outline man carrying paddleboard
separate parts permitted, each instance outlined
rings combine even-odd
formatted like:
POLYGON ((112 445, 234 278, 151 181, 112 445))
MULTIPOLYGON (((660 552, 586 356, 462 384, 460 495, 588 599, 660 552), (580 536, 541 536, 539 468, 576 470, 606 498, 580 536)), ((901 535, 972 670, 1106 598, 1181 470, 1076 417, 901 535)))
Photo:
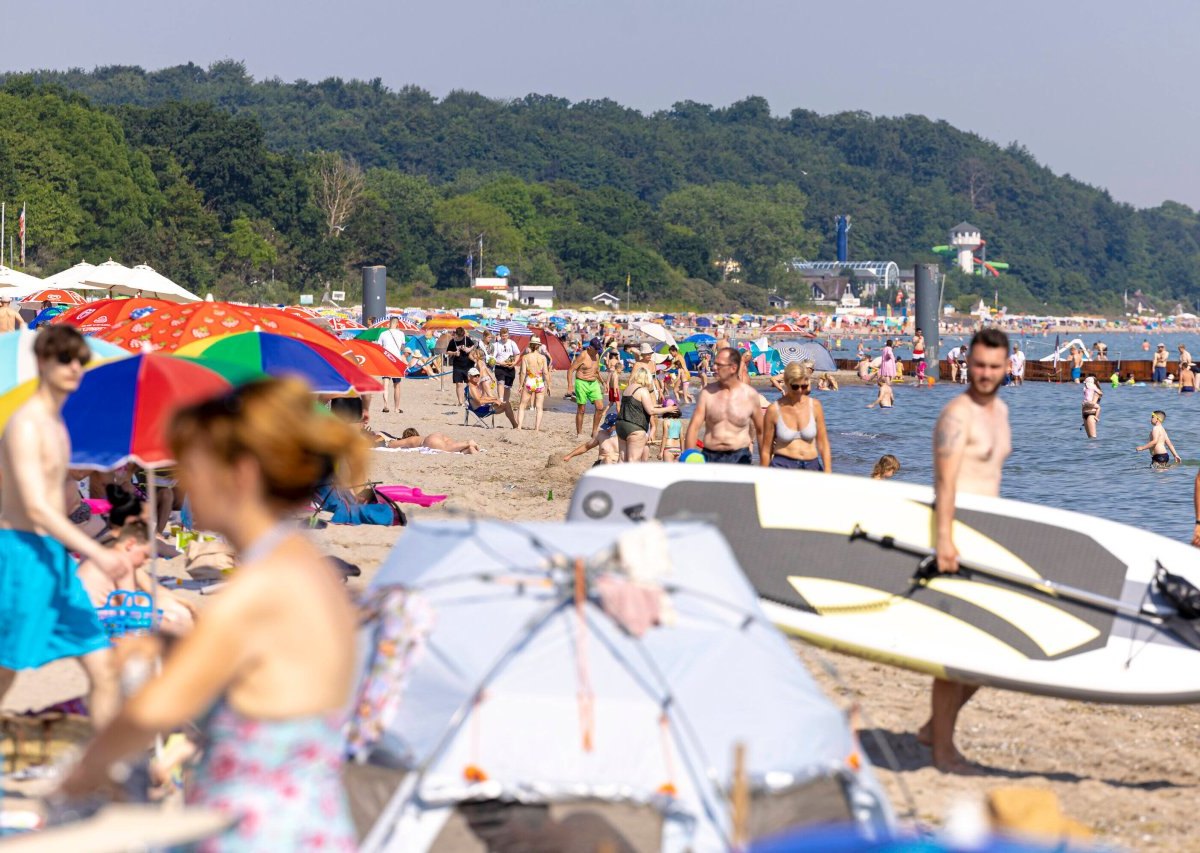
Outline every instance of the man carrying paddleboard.
MULTIPOLYGON (((959 554, 952 539, 957 491, 999 497, 1003 464, 1011 452, 1011 437, 1007 405, 996 395, 1006 373, 1009 342, 1004 332, 988 328, 974 334, 967 353, 967 390, 945 406, 936 423, 933 442, 937 569, 944 573, 957 573, 959 554)), ((974 769, 954 745, 953 737, 958 713, 978 688, 935 678, 932 690, 931 717, 918 734, 918 740, 932 748, 934 766, 945 772, 971 773, 974 769)))

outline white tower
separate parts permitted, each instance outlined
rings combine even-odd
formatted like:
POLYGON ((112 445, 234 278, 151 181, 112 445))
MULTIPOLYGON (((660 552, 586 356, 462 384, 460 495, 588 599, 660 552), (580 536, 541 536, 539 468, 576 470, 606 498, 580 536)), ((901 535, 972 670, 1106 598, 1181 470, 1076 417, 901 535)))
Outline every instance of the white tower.
POLYGON ((958 264, 961 270, 969 275, 974 273, 974 252, 982 246, 982 240, 980 231, 976 226, 964 221, 950 229, 949 239, 950 245, 957 249, 958 255, 958 264))

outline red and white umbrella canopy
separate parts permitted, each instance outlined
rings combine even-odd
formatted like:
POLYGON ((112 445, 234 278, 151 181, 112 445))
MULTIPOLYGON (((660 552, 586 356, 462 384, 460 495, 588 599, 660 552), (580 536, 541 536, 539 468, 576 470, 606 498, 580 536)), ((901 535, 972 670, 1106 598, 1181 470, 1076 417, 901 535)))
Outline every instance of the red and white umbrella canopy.
POLYGON ((70 305, 78 305, 85 304, 86 300, 76 291, 59 288, 44 288, 26 295, 20 301, 24 303, 37 304, 48 301, 55 304, 70 305))

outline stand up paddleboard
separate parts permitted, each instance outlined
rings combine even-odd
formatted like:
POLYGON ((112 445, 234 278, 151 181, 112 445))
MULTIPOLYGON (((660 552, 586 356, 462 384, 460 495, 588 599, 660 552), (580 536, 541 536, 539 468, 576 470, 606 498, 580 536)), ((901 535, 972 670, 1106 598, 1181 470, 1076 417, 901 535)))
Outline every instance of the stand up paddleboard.
POLYGON ((1074 699, 1131 704, 1176 704, 1200 702, 1200 637, 1158 589, 1154 579, 1160 568, 1200 586, 1200 551, 1158 535, 1086 515, 1011 500, 960 494, 953 535, 964 571, 957 575, 931 573, 929 559, 935 539, 932 489, 909 484, 822 473, 720 465, 637 464, 599 467, 585 474, 576 487, 567 519, 604 521, 682 518, 711 521, 723 532, 772 619, 785 630, 819 646, 953 680, 1074 699))

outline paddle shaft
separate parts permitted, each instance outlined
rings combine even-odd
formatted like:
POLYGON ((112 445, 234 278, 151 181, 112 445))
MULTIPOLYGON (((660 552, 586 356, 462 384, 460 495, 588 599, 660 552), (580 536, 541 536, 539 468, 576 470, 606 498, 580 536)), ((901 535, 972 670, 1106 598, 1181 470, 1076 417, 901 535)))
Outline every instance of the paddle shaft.
MULTIPOLYGON (((959 569, 1038 591, 1053 597, 1074 601, 1112 612, 1138 617, 1149 617, 1159 619, 1173 614, 1135 606, 1110 597, 1042 578, 1031 578, 1004 570, 977 564, 970 561, 959 559, 959 569)), ((850 539, 865 539, 886 548, 907 552, 924 558, 918 566, 916 577, 928 579, 938 576, 935 549, 899 541, 891 536, 874 536, 856 525, 850 539)))

